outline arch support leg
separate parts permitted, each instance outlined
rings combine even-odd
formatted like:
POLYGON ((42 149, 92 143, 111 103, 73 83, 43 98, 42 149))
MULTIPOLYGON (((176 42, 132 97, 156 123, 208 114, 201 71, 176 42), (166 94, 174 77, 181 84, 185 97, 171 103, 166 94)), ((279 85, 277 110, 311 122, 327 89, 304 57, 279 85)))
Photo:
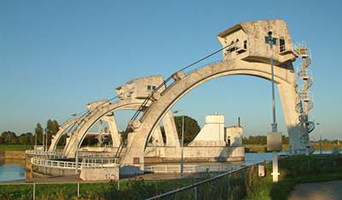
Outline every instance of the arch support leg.
POLYGON ((305 153, 305 147, 306 145, 302 139, 302 138, 304 134, 303 130, 300 124, 299 123, 299 112, 298 114, 295 108, 296 104, 296 100, 298 96, 296 92, 294 87, 293 87, 289 84, 279 84, 277 85, 281 102, 284 116, 288 132, 290 143, 290 153, 293 154, 298 154, 305 153))

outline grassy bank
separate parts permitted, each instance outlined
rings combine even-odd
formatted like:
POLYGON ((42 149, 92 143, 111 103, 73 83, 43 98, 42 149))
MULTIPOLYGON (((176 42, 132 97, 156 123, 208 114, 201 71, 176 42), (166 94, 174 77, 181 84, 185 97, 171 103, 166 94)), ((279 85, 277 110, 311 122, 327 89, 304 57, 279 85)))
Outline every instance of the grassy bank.
MULTIPOLYGON (((245 152, 257 153, 257 152, 261 153, 262 152, 266 152, 267 148, 266 149, 266 145, 252 144, 246 144, 242 145, 245 147, 245 152)), ((342 150, 342 144, 336 145, 338 144, 327 143, 323 143, 322 148, 323 151, 331 151, 334 147, 338 147, 341 152, 342 150)), ((289 149, 289 144, 283 144, 282 147, 283 151, 288 151, 289 149)), ((315 151, 319 152, 320 150, 320 145, 317 143, 314 144, 315 148, 315 151)))
POLYGON ((336 158, 336 156, 310 156, 308 157, 293 157, 280 160, 279 163, 280 175, 278 183, 273 183, 271 174, 272 170, 271 164, 267 164, 267 177, 258 180, 258 183, 251 186, 251 189, 246 200, 287 200, 294 188, 297 184, 313 182, 320 182, 336 180, 342 180, 342 157, 340 156, 336 158))
MULTIPOLYGON (((252 144, 245 144, 243 145, 245 148, 245 152, 247 153, 251 152, 249 153, 262 153, 267 151, 267 147, 266 145, 252 144)), ((288 151, 289 149, 289 145, 287 144, 283 144, 282 147, 283 151, 288 151)))
POLYGON ((1 144, 0 146, 0 150, 16 151, 23 151, 33 149, 33 146, 35 145, 23 145, 17 144, 19 145, 14 144, 14 145, 1 144))
MULTIPOLYGON (((77 197, 77 183, 69 184, 50 184, 36 185, 36 199, 76 199, 109 200, 116 199, 114 200, 127 199, 143 199, 175 189, 203 180, 203 178, 192 179, 170 180, 160 180, 150 181, 138 180, 120 181, 120 183, 116 182, 102 183, 80 183, 80 197, 77 197)), ((31 185, 0 185, 0 199, 31 199, 32 197, 33 186, 31 185)))

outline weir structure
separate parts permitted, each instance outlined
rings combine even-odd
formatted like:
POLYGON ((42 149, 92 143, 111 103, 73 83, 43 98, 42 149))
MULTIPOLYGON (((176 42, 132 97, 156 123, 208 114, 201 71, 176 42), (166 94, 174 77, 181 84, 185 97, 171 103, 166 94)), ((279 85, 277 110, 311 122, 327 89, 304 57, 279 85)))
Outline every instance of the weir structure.
MULTIPOLYGON (((234 75, 246 75, 271 80, 271 71, 270 58, 273 54, 274 68, 274 81, 277 86, 290 142, 290 154, 304 154, 312 151, 308 134, 314 129, 314 123, 310 121, 308 112, 313 106, 313 99, 311 94, 308 90, 312 84, 312 77, 307 69, 311 62, 311 55, 305 45, 293 45, 291 39, 288 28, 285 21, 281 19, 272 19, 268 20, 240 23, 218 34, 217 37, 223 48, 206 57, 174 73, 165 80, 159 75, 152 76, 133 80, 117 88, 118 97, 114 99, 101 101, 88 105, 88 113, 64 124, 54 138, 49 150, 53 152, 62 134, 68 134, 69 138, 60 156, 66 158, 78 158, 81 145, 87 133, 98 120, 103 119, 111 123, 113 144, 112 149, 109 153, 112 157, 118 158, 120 167, 120 174, 138 174, 144 172, 145 158, 151 153, 151 142, 155 151, 162 152, 164 157, 179 158, 180 154, 180 146, 172 112, 172 107, 184 96, 195 88, 215 78, 234 75), (113 112, 121 109, 137 110, 127 126, 125 133, 119 135, 113 112), (224 59, 220 62, 210 64, 196 69, 192 66, 221 51, 224 59), (302 69, 297 72, 298 76, 304 81, 302 90, 298 85, 293 63, 300 56, 303 61, 302 69), (270 29, 273 33, 273 37, 277 40, 272 51, 265 41, 270 29), (163 142, 160 126, 163 122, 166 134, 166 142, 163 142)), ((224 150, 227 157, 240 150, 233 147, 224 150)))

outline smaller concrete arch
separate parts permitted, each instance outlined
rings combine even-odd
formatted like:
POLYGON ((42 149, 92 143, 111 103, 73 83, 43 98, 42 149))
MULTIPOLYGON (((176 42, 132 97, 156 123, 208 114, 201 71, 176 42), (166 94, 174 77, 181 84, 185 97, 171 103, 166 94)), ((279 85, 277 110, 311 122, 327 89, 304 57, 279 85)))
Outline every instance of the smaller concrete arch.
MULTIPOLYGON (((124 101, 118 101, 118 102, 105 105, 98 109, 97 112, 94 112, 87 116, 86 117, 86 121, 80 125, 77 129, 74 134, 72 134, 66 146, 63 151, 63 155, 67 157, 74 157, 79 148, 87 133, 96 122, 101 119, 105 118, 108 114, 113 112, 117 110, 137 110, 141 105, 141 101, 136 101, 132 100, 130 101, 126 100, 124 101)), ((164 125, 166 136, 167 141, 166 146, 179 148, 179 141, 175 126, 173 117, 172 112, 168 112, 164 118, 164 125)), ((156 142, 157 142, 156 146, 161 146, 162 140, 161 132, 159 128, 159 130, 154 131, 153 135, 155 135, 156 142)))
POLYGON ((49 147, 49 151, 51 152, 55 151, 59 141, 64 133, 68 129, 80 119, 78 118, 74 118, 76 119, 72 119, 67 121, 61 126, 59 128, 58 133, 57 131, 56 135, 52 136, 52 138, 51 143, 49 147))

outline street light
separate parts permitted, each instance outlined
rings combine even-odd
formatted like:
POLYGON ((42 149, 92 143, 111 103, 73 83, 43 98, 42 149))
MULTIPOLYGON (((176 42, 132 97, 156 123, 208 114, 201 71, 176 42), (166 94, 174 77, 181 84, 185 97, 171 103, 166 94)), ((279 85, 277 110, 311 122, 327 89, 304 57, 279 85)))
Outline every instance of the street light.
POLYGON ((272 101, 273 119, 273 123, 271 124, 272 128, 272 132, 277 132, 276 114, 275 104, 275 100, 274 83, 274 70, 273 53, 273 45, 275 45, 277 40, 277 38, 272 37, 272 31, 269 31, 268 34, 269 35, 265 37, 265 42, 270 45, 271 53, 271 67, 272 85, 272 101))
POLYGON ((276 113, 275 103, 274 80, 274 70, 273 51, 273 45, 275 45, 277 41, 277 38, 272 37, 272 32, 271 29, 266 37, 265 35, 265 43, 269 44, 271 51, 271 56, 270 60, 271 64, 271 69, 272 89, 272 106, 273 122, 271 125, 272 129, 272 133, 268 134, 267 138, 271 138, 272 142, 267 141, 269 147, 269 144, 278 144, 274 146, 278 146, 279 147, 275 148, 272 147, 273 155, 273 174, 272 172, 273 178, 273 182, 278 182, 278 174, 279 176, 278 169, 278 150, 281 150, 281 134, 277 133, 276 113), (280 141, 279 139, 275 140, 275 138, 279 138, 280 136, 280 141))
MULTIPOLYGON (((181 135, 182 133, 181 140, 181 153, 180 168, 180 178, 183 178, 183 169, 184 163, 183 158, 184 138, 184 115, 182 115, 182 131, 181 135)), ((179 112, 181 112, 181 110, 177 110, 172 113, 177 114, 179 112)))

